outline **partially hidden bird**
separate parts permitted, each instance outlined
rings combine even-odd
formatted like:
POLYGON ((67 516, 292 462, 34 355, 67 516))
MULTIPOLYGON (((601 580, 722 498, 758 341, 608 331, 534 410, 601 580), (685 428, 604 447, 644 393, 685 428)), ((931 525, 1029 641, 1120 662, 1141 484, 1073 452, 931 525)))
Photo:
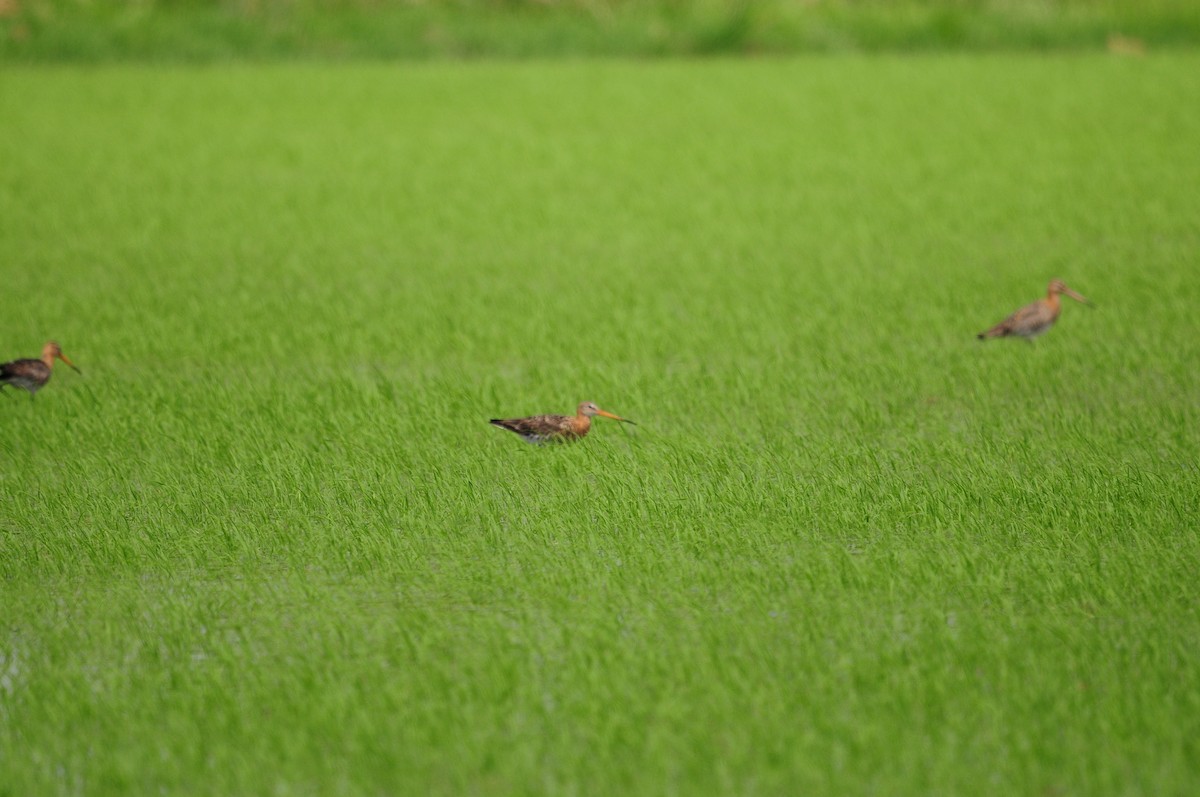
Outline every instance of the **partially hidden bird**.
POLYGON ((548 443, 568 442, 580 439, 587 435, 591 427, 591 419, 596 415, 636 425, 634 421, 619 416, 601 409, 592 401, 586 401, 579 404, 575 416, 547 414, 529 417, 509 419, 490 419, 491 424, 515 433, 527 442, 538 445, 548 443))
POLYGON ((63 353, 59 344, 53 340, 44 345, 40 359, 26 358, 0 364, 0 390, 8 386, 21 388, 29 392, 31 398, 50 380, 55 358, 61 360, 77 372, 82 373, 78 367, 63 353))
POLYGON ((1047 332, 1055 323, 1061 311, 1060 295, 1066 295, 1088 307, 1095 307, 1090 301, 1070 288, 1060 279, 1054 279, 1048 285, 1047 296, 1021 308, 994 326, 977 334, 979 339, 1015 336, 1031 340, 1047 332))

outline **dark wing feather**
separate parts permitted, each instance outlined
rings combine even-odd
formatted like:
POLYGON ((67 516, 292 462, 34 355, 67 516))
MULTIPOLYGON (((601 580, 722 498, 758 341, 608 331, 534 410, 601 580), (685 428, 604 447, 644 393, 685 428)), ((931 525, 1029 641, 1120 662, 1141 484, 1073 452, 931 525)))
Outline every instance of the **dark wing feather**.
POLYGON ((978 333, 977 338, 982 339, 1001 337, 1009 336, 1012 332, 1012 323, 1016 314, 1013 314, 992 327, 982 332, 978 333))
POLYGON ((568 439, 574 435, 573 420, 570 416, 554 415, 541 415, 524 418, 508 419, 491 419, 490 423, 504 429, 514 432, 530 442, 538 443, 556 440, 568 439))
POLYGON ((9 362, 0 364, 0 379, 7 380, 17 379, 35 381, 42 381, 49 378, 51 370, 45 363, 37 359, 19 359, 9 362))
POLYGON ((991 328, 978 334, 979 339, 1003 337, 1028 331, 1053 322, 1053 314, 1042 301, 1036 301, 1019 309, 991 328))

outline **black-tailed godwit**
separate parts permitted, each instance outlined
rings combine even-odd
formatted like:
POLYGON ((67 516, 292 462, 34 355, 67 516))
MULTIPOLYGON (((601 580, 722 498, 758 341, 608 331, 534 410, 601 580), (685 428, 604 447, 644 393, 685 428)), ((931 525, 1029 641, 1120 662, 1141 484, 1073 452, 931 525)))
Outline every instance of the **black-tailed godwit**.
POLYGON ((996 325, 976 335, 980 339, 1015 336, 1030 340, 1048 331, 1055 323, 1061 311, 1060 294, 1064 294, 1077 301, 1091 307, 1091 303, 1084 297, 1071 289, 1059 278, 1049 282, 1047 296, 1021 308, 996 325))
POLYGON ((580 439, 590 432, 592 416, 600 416, 631 424, 635 422, 600 409, 595 403, 587 401, 579 404, 576 415, 542 415, 512 419, 492 419, 489 423, 513 432, 529 443, 540 444, 555 442, 567 442, 580 439))
POLYGON ((35 393, 47 383, 51 377, 54 359, 59 359, 81 374, 80 369, 67 357, 63 353, 57 342, 49 341, 43 346, 41 359, 20 359, 0 364, 0 390, 9 385, 27 390, 32 399, 35 393))

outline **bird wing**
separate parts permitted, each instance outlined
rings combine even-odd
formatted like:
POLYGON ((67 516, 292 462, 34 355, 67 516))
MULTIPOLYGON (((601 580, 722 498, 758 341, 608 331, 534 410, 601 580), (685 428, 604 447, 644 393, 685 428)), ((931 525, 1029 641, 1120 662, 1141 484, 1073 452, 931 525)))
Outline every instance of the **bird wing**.
POLYGON ((1021 308, 1010 316, 1010 320, 1014 326, 1037 326, 1053 319, 1053 313, 1044 301, 1037 301, 1021 308))
POLYGON ((0 364, 0 379, 7 380, 13 379, 38 380, 48 378, 50 370, 42 360, 32 359, 20 359, 0 364))
POLYGON ((492 419, 489 423, 513 432, 530 442, 539 443, 555 440, 569 439, 574 433, 571 416, 555 415, 541 415, 524 418, 508 419, 492 419))
POLYGON ((1037 328, 1053 320, 1053 315, 1049 308, 1041 301, 1036 301, 1019 309, 997 324, 979 335, 979 337, 1001 337, 1037 328))

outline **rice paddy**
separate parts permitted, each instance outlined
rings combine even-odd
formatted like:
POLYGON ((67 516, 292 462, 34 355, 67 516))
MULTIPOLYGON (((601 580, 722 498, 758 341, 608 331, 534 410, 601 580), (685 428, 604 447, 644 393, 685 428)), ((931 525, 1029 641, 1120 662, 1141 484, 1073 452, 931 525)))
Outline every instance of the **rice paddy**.
POLYGON ((0 359, 33 356, 55 338, 84 374, 60 368, 38 396, 0 399, 0 794, 1055 794, 1193 794, 1200 786, 1200 629, 1195 575, 1200 571, 1200 272, 1200 58, 1183 53, 1126 60, 1099 56, 896 56, 727 61, 57 68, 6 68, 0 75, 0 262, 3 272, 0 359), (578 445, 534 448, 487 420, 571 410, 588 400, 639 424, 599 421, 578 445), (1097 304, 1094 312, 1068 301, 1055 327, 1035 342, 974 339, 1059 277, 1097 304))

